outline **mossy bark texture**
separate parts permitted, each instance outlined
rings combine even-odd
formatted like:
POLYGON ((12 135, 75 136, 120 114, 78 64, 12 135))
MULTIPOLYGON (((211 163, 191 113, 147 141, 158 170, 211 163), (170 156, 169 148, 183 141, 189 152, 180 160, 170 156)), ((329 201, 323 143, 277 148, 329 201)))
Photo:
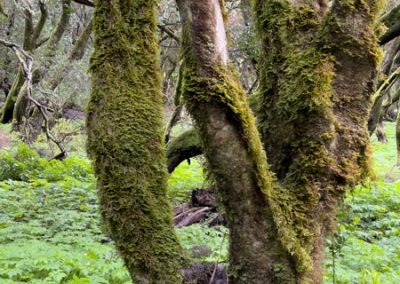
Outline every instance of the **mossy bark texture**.
POLYGON ((374 79, 376 75, 380 52, 373 30, 380 4, 375 0, 364 1, 352 0, 334 1, 330 7, 323 1, 309 1, 253 0, 253 6, 255 19, 259 35, 262 41, 260 64, 261 75, 256 114, 264 145, 272 171, 276 174, 285 202, 279 202, 285 208, 290 208, 288 212, 297 240, 311 258, 311 265, 305 272, 305 279, 297 282, 322 283, 323 237, 333 227, 336 209, 347 189, 362 181, 369 174, 369 139, 367 124, 374 79))
POLYGON ((199 136, 196 129, 191 129, 186 131, 177 137, 170 141, 167 145, 167 164, 168 172, 172 173, 177 166, 182 162, 186 160, 201 154, 203 153, 199 136))
POLYGON ((95 49, 91 62, 92 84, 92 92, 88 110, 87 126, 88 130, 88 152, 93 160, 97 177, 102 216, 130 273, 134 283, 163 283, 172 284, 181 283, 182 251, 173 228, 172 211, 166 196, 166 173, 164 148, 162 142, 162 101, 156 30, 156 14, 157 0, 97 0, 94 17, 95 49))
POLYGON ((214 0, 199 1, 195 0, 179 0, 178 4, 183 25, 183 38, 182 93, 188 110, 194 119, 212 175, 215 180, 226 213, 228 226, 230 231, 229 283, 295 283, 304 279, 303 274, 308 265, 307 253, 296 239, 295 232, 287 223, 286 209, 280 206, 278 197, 281 193, 268 169, 265 153, 256 127, 254 117, 247 101, 247 96, 239 84, 239 80, 227 62, 227 43, 225 33, 222 1, 214 0))

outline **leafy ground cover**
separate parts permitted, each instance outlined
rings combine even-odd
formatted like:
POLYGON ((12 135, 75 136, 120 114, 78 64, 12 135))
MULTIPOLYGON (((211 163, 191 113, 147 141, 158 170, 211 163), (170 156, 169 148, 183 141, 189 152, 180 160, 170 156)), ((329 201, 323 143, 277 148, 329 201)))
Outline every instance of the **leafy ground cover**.
POLYGON ((400 172, 396 164, 396 152, 395 129, 394 124, 388 124, 387 131, 389 142, 385 144, 380 143, 373 137, 373 145, 374 150, 373 159, 376 177, 365 185, 356 188, 349 194, 341 211, 338 216, 339 222, 338 232, 328 242, 326 269, 326 283, 346 283, 375 284, 381 283, 390 284, 400 283, 400 172))
MULTIPOLYGON (((0 283, 10 284, 19 283, 100 283, 122 284, 129 283, 129 277, 99 220, 95 188, 95 179, 89 163, 81 152, 63 162, 49 161, 23 145, 16 144, 10 149, 0 151, 0 283)), ((328 242, 326 268, 326 283, 388 283, 400 283, 400 175, 398 169, 393 166, 396 161, 393 124, 388 129, 389 143, 385 145, 374 142, 375 151, 374 156, 377 178, 364 186, 354 189, 345 201, 344 208, 339 215, 339 230, 328 242)), ((227 229, 220 227, 211 229, 201 225, 195 225, 177 230, 184 249, 191 251, 202 260, 224 263, 227 257, 227 229), (204 254, 204 246, 210 251, 204 254)), ((186 162, 182 163, 170 177, 168 193, 172 203, 176 205, 187 200, 193 188, 207 187, 201 168, 202 163, 201 159, 192 159, 190 165, 186 162)), ((81 142, 74 142, 70 148, 77 148, 81 142)))

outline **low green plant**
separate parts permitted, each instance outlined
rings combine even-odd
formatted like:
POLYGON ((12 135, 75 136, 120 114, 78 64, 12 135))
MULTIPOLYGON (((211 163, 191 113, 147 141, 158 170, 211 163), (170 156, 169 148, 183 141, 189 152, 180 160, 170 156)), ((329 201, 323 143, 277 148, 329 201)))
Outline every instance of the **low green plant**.
POLYGON ((400 283, 400 172, 396 164, 395 128, 393 124, 387 124, 388 144, 379 143, 374 137, 373 141, 374 153, 374 166, 376 177, 364 185, 356 188, 348 195, 341 210, 338 215, 338 231, 328 241, 325 282, 339 284, 351 283, 370 284, 389 284, 400 283))
POLYGON ((42 158, 36 151, 31 149, 26 145, 20 142, 12 151, 0 150, 0 181, 8 180, 23 181, 28 181, 31 179, 44 179, 53 182, 63 180, 67 177, 71 177, 80 180, 94 181, 94 176, 90 164, 87 160, 73 157, 61 161, 55 160, 49 160, 46 158, 42 158))
POLYGON ((168 195, 173 205, 177 205, 185 202, 190 199, 190 195, 193 189, 199 188, 203 188, 209 186, 209 183, 204 179, 201 158, 194 158, 190 160, 190 164, 185 161, 180 164, 174 171, 170 176, 168 180, 168 195))
MULTIPOLYGON (((73 156, 63 161, 51 161, 40 156, 26 145, 15 143, 9 151, 0 151, 0 284, 100 283, 121 284, 130 283, 129 275, 116 252, 112 242, 102 228, 99 216, 95 180, 89 161, 85 158, 73 156)), ((389 284, 400 283, 400 182, 396 170, 391 170, 396 160, 394 141, 394 125, 388 125, 389 144, 382 145, 374 141, 375 152, 374 156, 377 178, 353 190, 345 200, 342 211, 338 215, 338 232, 328 240, 325 283, 389 284), (391 178, 387 179, 388 171, 391 178)), ((204 225, 198 224, 178 229, 177 232, 183 247, 190 252, 199 247, 206 247, 211 252, 200 257, 201 261, 226 263, 228 253, 228 230, 222 227, 210 228, 204 225)), ((184 161, 170 177, 168 195, 175 205, 188 201, 193 188, 208 187, 203 175, 201 158, 191 159, 190 165, 184 161)))

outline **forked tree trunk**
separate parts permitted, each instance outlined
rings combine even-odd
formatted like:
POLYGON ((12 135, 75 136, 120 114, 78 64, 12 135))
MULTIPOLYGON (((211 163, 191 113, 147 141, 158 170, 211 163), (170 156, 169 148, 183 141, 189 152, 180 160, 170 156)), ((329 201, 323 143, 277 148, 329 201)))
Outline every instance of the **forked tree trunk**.
POLYGON ((178 0, 178 4, 183 25, 183 65, 182 92, 188 111, 194 118, 211 172, 216 181, 218 191, 227 215, 227 221, 230 232, 229 267, 230 283, 295 283, 306 279, 306 271, 310 261, 305 250, 300 246, 284 212, 286 209, 280 207, 278 195, 283 192, 275 187, 273 176, 269 173, 265 155, 255 124, 254 118, 247 101, 247 97, 228 63, 227 44, 224 25, 223 9, 219 0, 178 0))
POLYGON ((165 283, 170 284, 181 283, 182 251, 174 231, 172 219, 172 211, 166 195, 166 173, 164 151, 162 140, 162 103, 160 73, 158 62, 158 49, 156 36, 156 9, 158 0, 97 0, 94 19, 95 41, 95 52, 91 60, 92 90, 87 119, 88 141, 88 152, 93 160, 97 179, 102 216, 110 231, 111 236, 129 271, 134 283, 147 284, 165 283))
MULTIPOLYGON (((274 175, 269 171, 264 151, 246 95, 229 65, 222 4, 221 0, 177 0, 183 24, 183 39, 182 92, 187 108, 193 117, 225 210, 230 231, 229 283, 279 284, 284 283, 322 283, 323 237, 332 227, 335 211, 347 188, 356 184, 367 175, 369 142, 367 124, 371 83, 376 71, 378 49, 372 31, 372 26, 378 10, 373 1, 335 1, 330 8, 322 1, 297 1, 253 0, 259 33, 263 42, 262 73, 258 115, 264 142, 274 175)), ((88 118, 88 150, 95 162, 103 216, 134 281, 141 283, 180 283, 180 248, 173 232, 169 205, 166 200, 163 150, 161 146, 161 104, 159 72, 157 68, 155 32, 155 0, 130 0, 122 2, 115 0, 98 0, 95 14, 96 50, 92 61, 93 89, 88 118)))

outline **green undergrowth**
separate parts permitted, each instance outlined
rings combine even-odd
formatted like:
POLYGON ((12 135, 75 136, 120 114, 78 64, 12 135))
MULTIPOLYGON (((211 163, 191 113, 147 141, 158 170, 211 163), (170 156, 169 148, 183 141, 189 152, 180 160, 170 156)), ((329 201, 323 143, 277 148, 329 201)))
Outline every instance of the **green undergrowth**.
POLYGON ((388 122, 386 126, 386 133, 390 142, 386 144, 380 143, 373 137, 375 179, 364 185, 356 188, 348 195, 343 208, 338 215, 339 223, 339 230, 328 242, 326 268, 326 283, 349 284, 357 283, 364 284, 389 284, 400 283, 400 169, 395 166, 396 160, 395 125, 388 122))
POLYGON ((203 173, 201 165, 201 158, 195 158, 190 160, 190 165, 189 162, 185 161, 178 166, 170 176, 168 182, 168 195, 172 201, 173 205, 177 205, 186 202, 190 196, 192 189, 198 188, 202 188, 206 187, 208 183, 203 179, 203 173))
MULTIPOLYGON (((169 177, 168 182, 168 195, 173 205, 177 205, 186 202, 190 196, 193 189, 198 188, 204 188, 209 186, 209 184, 204 178, 204 174, 202 168, 203 163, 204 165, 204 157, 197 157, 186 161, 182 162, 174 171, 169 177)), ((172 139, 194 127, 185 123, 179 123, 173 128, 171 133, 172 139)))
MULTIPOLYGON (((114 248, 113 244, 104 232, 99 218, 94 176, 88 160, 77 155, 62 161, 53 161, 43 158, 23 144, 16 144, 9 149, 0 151, 0 284, 30 283, 34 284, 59 283, 95 283, 126 284, 130 283, 129 276, 114 248)), ((363 186, 355 189, 348 195, 343 209, 339 214, 339 230, 334 237, 328 240, 325 283, 348 284, 385 284, 400 283, 400 171, 394 166, 396 159, 394 135, 394 125, 388 123, 387 128, 389 144, 380 144, 374 139, 374 163, 376 178, 363 186)), ((226 263, 228 237, 227 230, 221 227, 209 228, 203 225, 197 224, 177 230, 183 248, 196 255, 207 247, 206 251, 195 257, 199 260, 226 263)), ((206 187, 202 170, 203 160, 199 158, 181 164, 170 177, 168 193, 174 205, 187 201, 193 188, 206 187)))
POLYGON ((376 175, 376 179, 385 181, 386 182, 393 182, 400 179, 400 172, 399 167, 396 167, 397 158, 396 153, 396 142, 395 123, 385 123, 385 131, 388 139, 388 143, 379 143, 374 135, 372 139, 373 141, 373 150, 374 148, 373 157, 373 164, 376 175))
MULTIPOLYGON (((124 284, 131 283, 129 275, 116 252, 112 242, 103 231, 99 217, 94 175, 88 160, 77 155, 60 161, 40 157, 38 153, 22 143, 14 143, 6 150, 0 150, 0 284, 31 283, 36 284, 43 283, 97 283, 124 284)), ((223 261, 226 254, 227 237, 225 228, 212 229, 199 225, 190 227, 179 229, 178 234, 184 248, 190 251, 192 247, 207 245, 212 252, 198 258, 207 261, 223 261)), ((169 193, 172 203, 177 204, 189 200, 191 189, 201 187, 205 184, 199 159, 192 159, 190 165, 186 162, 182 163, 171 176, 169 180, 169 193)))

